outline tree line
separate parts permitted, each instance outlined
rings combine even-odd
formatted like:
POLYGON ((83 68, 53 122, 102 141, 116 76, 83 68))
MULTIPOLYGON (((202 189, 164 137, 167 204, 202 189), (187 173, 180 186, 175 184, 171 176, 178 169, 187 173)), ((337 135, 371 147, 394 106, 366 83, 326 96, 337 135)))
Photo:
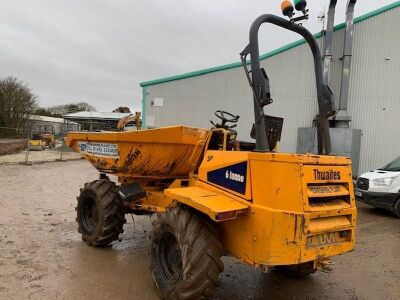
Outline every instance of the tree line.
POLYGON ((38 105, 37 97, 26 84, 14 77, 7 77, 5 78, 0 78, 0 127, 7 127, 20 129, 25 126, 28 116, 32 114, 38 105))
MULTIPOLYGON (((38 98, 25 83, 12 76, 0 78, 0 137, 9 136, 9 134, 5 134, 4 128, 12 128, 17 130, 18 132, 24 129, 28 126, 28 119, 30 115, 37 115, 55 117, 61 117, 66 114, 84 111, 96 111, 96 108, 86 102, 72 103, 47 107, 40 107, 38 103, 38 98)), ((128 107, 120 106, 112 112, 130 113, 130 109, 128 107)))
POLYGON ((39 107, 35 109, 34 114, 37 115, 55 117, 61 117, 66 114, 78 112, 83 111, 96 111, 96 108, 89 104, 85 102, 80 102, 78 103, 72 103, 47 107, 48 108, 39 107))
POLYGON ((25 83, 12 76, 0 78, 0 127, 12 128, 18 131, 23 129, 27 126, 28 119, 30 115, 36 115, 56 117, 61 117, 65 114, 83 111, 96 111, 95 107, 92 106, 85 102, 73 103, 48 107, 47 108, 39 107, 38 98, 25 83))

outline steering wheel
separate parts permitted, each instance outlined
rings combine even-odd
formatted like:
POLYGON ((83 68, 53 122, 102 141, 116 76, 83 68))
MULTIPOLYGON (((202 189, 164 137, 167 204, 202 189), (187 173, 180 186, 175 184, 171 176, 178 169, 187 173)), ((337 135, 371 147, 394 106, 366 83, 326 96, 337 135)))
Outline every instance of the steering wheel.
POLYGON ((215 116, 222 120, 222 122, 221 126, 224 127, 226 122, 233 123, 237 123, 238 121, 240 116, 238 115, 236 115, 236 116, 228 112, 222 110, 218 110, 214 112, 215 116))

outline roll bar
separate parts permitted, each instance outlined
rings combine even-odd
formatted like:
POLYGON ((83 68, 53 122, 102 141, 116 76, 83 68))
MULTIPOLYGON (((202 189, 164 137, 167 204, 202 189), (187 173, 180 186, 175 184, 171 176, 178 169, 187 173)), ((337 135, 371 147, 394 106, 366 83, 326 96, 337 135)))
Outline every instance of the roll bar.
POLYGON ((330 138, 328 117, 332 116, 335 112, 333 100, 333 95, 329 87, 323 81, 323 73, 321 53, 318 45, 312 34, 302 26, 293 22, 271 14, 264 14, 257 18, 251 26, 249 36, 250 42, 240 54, 243 66, 246 72, 246 75, 252 88, 253 92, 256 139, 256 151, 266 152, 270 150, 269 147, 265 127, 263 106, 271 103, 269 80, 265 70, 260 67, 259 51, 258 34, 260 26, 264 23, 270 23, 297 33, 304 37, 310 48, 314 58, 314 64, 319 112, 317 117, 318 149, 318 154, 331 154, 332 151, 330 138), (251 71, 248 71, 246 58, 250 54, 251 71))

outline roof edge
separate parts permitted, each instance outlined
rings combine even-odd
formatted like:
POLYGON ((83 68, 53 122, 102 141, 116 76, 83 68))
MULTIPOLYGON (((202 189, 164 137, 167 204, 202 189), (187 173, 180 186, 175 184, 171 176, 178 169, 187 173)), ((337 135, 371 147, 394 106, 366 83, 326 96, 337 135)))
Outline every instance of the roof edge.
MULTIPOLYGON (((227 70, 242 66, 241 62, 235 62, 214 67, 208 68, 167 77, 141 82, 138 84, 142 87, 183 79, 204 75, 210 73, 227 70)), ((375 16, 393 9, 400 6, 400 0, 395 2, 387 5, 355 18, 353 23, 359 23, 368 19, 375 16)), ((303 38, 294 42, 290 43, 266 53, 259 57, 263 60, 271 57, 291 49, 303 44, 306 42, 303 38)), ((337 31, 341 29, 345 28, 345 23, 341 23, 334 26, 334 31, 337 31)), ((319 38, 323 35, 320 31, 319 33, 314 34, 314 38, 319 38)))

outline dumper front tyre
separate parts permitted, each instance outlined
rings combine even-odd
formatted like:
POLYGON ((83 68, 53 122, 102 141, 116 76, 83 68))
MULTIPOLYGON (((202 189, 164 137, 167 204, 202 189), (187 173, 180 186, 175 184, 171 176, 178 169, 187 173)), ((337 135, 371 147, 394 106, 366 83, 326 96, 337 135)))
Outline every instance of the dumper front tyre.
POLYGON ((288 277, 297 278, 302 278, 310 275, 316 272, 318 270, 317 269, 313 261, 309 262, 308 262, 295 265, 287 265, 274 267, 277 272, 282 274, 288 277))
POLYGON ((114 241, 119 239, 119 235, 123 232, 123 224, 126 223, 124 207, 123 208, 122 200, 117 193, 116 185, 108 179, 102 179, 85 184, 78 198, 77 197, 78 203, 76 208, 77 214, 78 232, 81 233, 83 241, 92 246, 105 246, 114 241))
POLYGON ((175 207, 157 216, 153 223, 153 229, 151 235, 150 254, 151 252, 151 267, 150 267, 159 296, 164 299, 202 299, 209 298, 214 287, 219 285, 219 273, 223 271, 223 264, 221 260, 222 252, 222 246, 218 238, 218 231, 214 225, 204 217, 189 209, 181 207, 175 207))

